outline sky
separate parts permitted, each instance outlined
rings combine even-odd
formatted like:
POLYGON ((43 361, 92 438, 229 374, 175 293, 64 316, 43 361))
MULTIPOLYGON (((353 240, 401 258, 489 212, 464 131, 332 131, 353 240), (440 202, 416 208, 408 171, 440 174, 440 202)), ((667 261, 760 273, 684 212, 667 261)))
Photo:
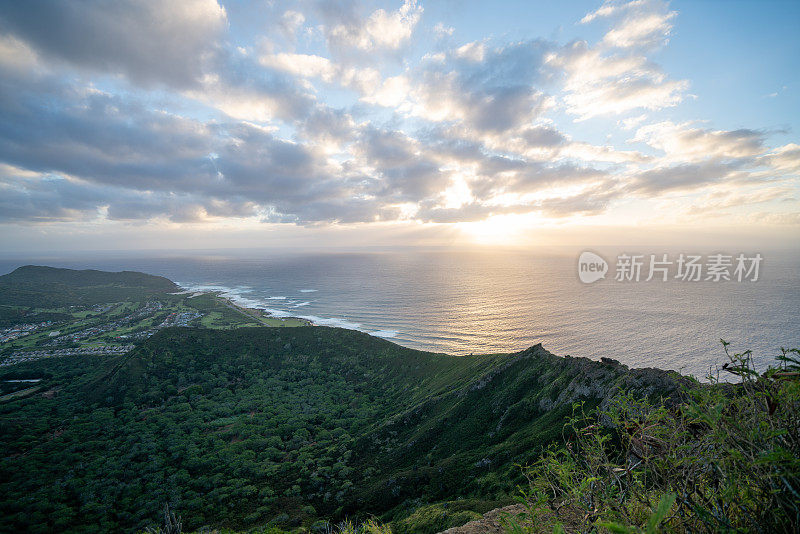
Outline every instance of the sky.
POLYGON ((800 36, 800 2, 784 1, 460 1, 347 2, 336 0, 265 1, 32 0, 0 4, 0 248, 6 254, 38 251, 271 247, 625 245, 792 247, 800 243, 800 36))

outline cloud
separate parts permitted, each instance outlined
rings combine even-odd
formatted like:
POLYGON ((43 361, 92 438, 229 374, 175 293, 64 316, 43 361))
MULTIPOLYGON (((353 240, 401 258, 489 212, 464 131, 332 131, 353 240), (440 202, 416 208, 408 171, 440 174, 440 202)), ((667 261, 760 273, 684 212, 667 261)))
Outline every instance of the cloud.
POLYGON ((547 63, 558 72, 562 72, 565 79, 563 100, 569 112, 579 116, 582 120, 605 115, 620 115, 636 109, 657 110, 677 105, 682 101, 689 84, 684 80, 669 80, 659 67, 648 61, 644 56, 624 54, 610 54, 596 48, 591 48, 584 40, 571 44, 548 56, 547 63))
POLYGON ((711 159, 728 159, 751 158, 764 152, 764 133, 752 130, 744 129, 730 131, 706 129, 693 127, 689 122, 676 124, 669 121, 665 121, 640 127, 632 141, 645 143, 656 149, 663 151, 667 160, 690 162, 711 159))
POLYGON ((616 24, 606 33, 602 41, 603 46, 622 48, 652 48, 665 45, 668 41, 668 37, 673 26, 673 20, 678 13, 668 10, 668 3, 657 0, 634 0, 629 2, 618 2, 608 1, 595 11, 586 15, 580 22, 584 24, 592 22, 598 19, 612 19, 616 24))
POLYGON ((452 36, 455 30, 455 28, 448 26, 441 22, 438 22, 434 27, 434 33, 439 37, 452 36))
POLYGON ((367 127, 361 135, 355 149, 375 175, 382 178, 375 193, 382 199, 393 202, 421 201, 442 192, 447 186, 450 180, 450 172, 441 169, 437 161, 423 150, 418 141, 397 130, 389 130, 367 127))
POLYGON ((405 0, 402 6, 394 11, 388 12, 383 9, 377 9, 364 19, 335 2, 325 2, 322 6, 323 13, 327 15, 329 23, 324 29, 330 50, 345 51, 353 49, 363 52, 370 52, 384 50, 396 50, 409 41, 414 30, 422 15, 423 9, 415 0, 405 0))
POLYGON ((28 44, 10 35, 0 35, 0 64, 4 69, 13 70, 16 76, 24 76, 30 71, 40 67, 38 55, 28 44))
POLYGON ((549 102, 547 95, 536 87, 544 79, 540 69, 547 44, 539 41, 531 41, 489 50, 473 42, 467 49, 460 47, 447 56, 444 61, 429 60, 418 70, 409 74, 411 91, 409 96, 411 113, 434 122, 461 122, 466 129, 478 132, 501 132, 516 129, 530 123, 547 109, 549 102))
POLYGON ((280 18, 279 26, 284 35, 294 41, 297 32, 304 24, 306 20, 305 16, 300 12, 293 10, 286 10, 280 18))
POLYGON ((155 0, 105 2, 98 0, 63 2, 52 0, 32 0, 8 3, 0 13, 0 31, 9 33, 28 44, 41 55, 95 72, 114 75, 121 74, 135 83, 147 85, 160 84, 177 87, 193 87, 203 75, 203 65, 217 49, 222 34, 227 28, 227 13, 215 0, 185 0, 178 2, 162 2, 155 0))
POLYGON ((383 82, 380 73, 375 69, 367 67, 362 68, 348 67, 321 56, 313 54, 304 54, 280 52, 272 54, 264 54, 259 59, 259 63, 263 66, 287 73, 303 79, 318 79, 328 84, 335 84, 355 90, 360 94, 366 94, 373 93, 383 82))
POLYGON ((97 189, 58 177, 35 173, 3 164, 0 168, 0 222, 13 222, 44 223, 56 221, 69 221, 86 220, 98 217, 98 207, 109 197, 97 189))
POLYGON ((709 163, 691 164, 687 163, 644 171, 635 176, 627 187, 627 191, 643 195, 657 195, 667 192, 679 191, 686 192, 723 181, 732 177, 739 169, 739 165, 730 163, 707 162, 709 163))
POLYGON ((634 0, 629 2, 606 1, 601 7, 585 16, 580 22, 585 24, 599 20, 609 20, 614 23, 597 45, 591 46, 585 41, 577 41, 563 47, 548 57, 548 64, 555 69, 562 70, 565 80, 563 100, 568 111, 583 120, 604 115, 621 115, 634 110, 658 110, 675 106, 681 102, 688 87, 687 80, 670 80, 660 67, 646 58, 648 52, 667 43, 677 13, 668 9, 668 4, 657 0, 634 0))
MULTIPOLYGON (((267 5, 261 34, 247 42, 229 32, 228 13, 215 1, 102 3, 96 0, 66 4, 38 0, 5 8, 0 15, 0 222, 48 224, 54 221, 120 221, 125 224, 237 221, 314 226, 399 221, 449 223, 534 213, 544 218, 591 217, 613 212, 629 198, 667 202, 728 193, 738 200, 751 192, 765 203, 790 198, 800 169, 800 147, 793 142, 771 149, 768 131, 750 129, 720 130, 700 121, 669 120, 670 109, 685 100, 689 81, 672 79, 649 55, 666 42, 678 17, 664 3, 648 0, 605 2, 581 22, 609 25, 597 42, 577 41, 565 44, 539 39, 508 41, 488 38, 456 43, 454 29, 439 23, 428 31, 435 44, 409 46, 422 21, 423 5, 409 0, 389 8, 363 10, 361 4, 334 0, 267 5)), ((692 205, 723 213, 727 201, 692 201, 692 205)))
MULTIPOLYGON (((21 102, 6 90, 17 96, 20 85, 10 88, 0 85, 0 161, 38 173, 75 180, 98 187, 116 187, 113 203, 109 194, 102 198, 110 202, 109 217, 129 219, 137 217, 164 216, 187 218, 223 213, 252 217, 255 204, 268 218, 289 217, 298 222, 314 222, 319 217, 329 217, 331 212, 315 214, 309 206, 340 205, 342 218, 349 218, 347 200, 358 195, 368 181, 359 175, 357 180, 339 168, 330 167, 324 153, 314 148, 277 138, 269 129, 245 123, 205 123, 150 109, 124 98, 92 90, 83 90, 49 80, 25 86, 25 100, 21 102), (237 210, 224 211, 221 206, 240 206, 237 210)), ((98 205, 92 188, 66 186, 67 182, 52 182, 60 185, 66 208, 96 212, 98 205), (79 201, 81 190, 91 202, 79 201)), ((49 198, 30 183, 20 181, 18 193, 28 191, 33 206, 42 205, 49 198)), ((364 211, 363 202, 354 202, 360 212, 364 211)))
POLYGON ((777 148, 769 153, 762 156, 759 161, 764 164, 769 166, 773 170, 782 174, 798 176, 800 173, 800 145, 794 143, 790 143, 777 148))

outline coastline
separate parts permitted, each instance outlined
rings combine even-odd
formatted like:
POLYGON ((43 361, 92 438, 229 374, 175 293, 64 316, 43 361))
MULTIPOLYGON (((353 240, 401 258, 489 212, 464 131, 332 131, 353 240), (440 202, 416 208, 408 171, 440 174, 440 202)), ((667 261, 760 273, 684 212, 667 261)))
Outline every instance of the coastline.
MULTIPOLYGON (((324 326, 337 327, 355 330, 383 339, 393 339, 400 332, 383 328, 366 328, 362 324, 335 317, 321 317, 313 315, 301 315, 284 310, 270 307, 264 302, 243 296, 244 291, 240 287, 236 288, 216 284, 202 285, 175 282, 183 294, 193 293, 190 298, 200 295, 207 294, 212 295, 222 303, 232 309, 266 326, 289 326, 281 323, 292 321, 300 323, 291 326, 324 326)), ((283 302, 287 297, 267 297, 268 301, 283 302)), ((316 289, 302 289, 298 292, 305 294, 316 292, 316 289)), ((309 302, 301 302, 299 306, 309 305, 309 302)))
POLYGON ((226 296, 225 292, 221 290, 209 291, 194 291, 190 289, 180 292, 186 294, 194 292, 189 298, 193 298, 197 296, 209 294, 226 306, 259 323, 264 326, 271 327, 308 326, 317 326, 314 322, 304 317, 292 316, 279 317, 274 315, 270 310, 261 307, 243 306, 236 303, 230 296, 226 296), (291 324, 293 323, 302 323, 300 324, 291 324))

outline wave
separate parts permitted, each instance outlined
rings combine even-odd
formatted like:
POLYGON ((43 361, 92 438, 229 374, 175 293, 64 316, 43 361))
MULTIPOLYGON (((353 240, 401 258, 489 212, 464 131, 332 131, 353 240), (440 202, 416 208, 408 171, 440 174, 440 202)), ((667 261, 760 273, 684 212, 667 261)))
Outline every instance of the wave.
MULTIPOLYGON (((343 328, 357 330, 380 338, 392 338, 398 335, 399 331, 391 330, 380 330, 372 331, 366 328, 360 323, 353 322, 346 319, 333 317, 323 317, 312 315, 298 315, 289 311, 270 307, 266 301, 286 300, 286 297, 268 297, 262 300, 258 300, 242 296, 242 293, 251 293, 252 289, 242 286, 232 288, 218 284, 189 284, 179 283, 178 286, 182 289, 197 292, 218 292, 221 296, 230 300, 235 304, 243 307, 260 309, 274 317, 279 318, 297 317, 308 320, 317 325, 343 328)), ((294 304, 294 308, 309 305, 310 301, 294 304)), ((317 290, 306 290, 303 292, 312 292, 317 290)), ((292 303, 297 301, 287 301, 292 303)))
POLYGON ((319 291, 316 289, 300 289, 299 292, 302 293, 309 293, 319 291))
POLYGON ((302 315, 298 317, 312 321, 315 325, 337 327, 356 330, 369 333, 363 329, 360 323, 351 322, 345 319, 335 318, 327 318, 311 315, 302 315))
POLYGON ((377 337, 386 338, 393 338, 397 336, 399 332, 395 330, 377 330, 379 331, 367 332, 369 334, 377 337))

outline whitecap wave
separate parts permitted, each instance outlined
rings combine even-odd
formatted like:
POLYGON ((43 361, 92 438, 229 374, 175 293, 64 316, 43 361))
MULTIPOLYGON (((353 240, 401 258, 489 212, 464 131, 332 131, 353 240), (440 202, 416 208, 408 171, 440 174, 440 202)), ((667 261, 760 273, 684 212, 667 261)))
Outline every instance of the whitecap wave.
POLYGON ((253 291, 244 286, 239 286, 233 288, 216 284, 200 284, 196 285, 179 286, 195 292, 217 292, 223 297, 229 299, 235 304, 243 307, 252 308, 259 308, 263 306, 263 303, 257 300, 241 296, 244 293, 250 293, 253 291))
POLYGON ((379 331, 368 332, 370 335, 383 338, 393 338, 397 336, 399 332, 395 330, 377 330, 379 331))
POLYGON ((302 315, 298 317, 312 321, 315 325, 337 327, 356 330, 362 330, 362 324, 351 322, 344 319, 336 318, 326 318, 310 315, 302 315))
MULTIPOLYGON (((244 286, 239 286, 233 288, 214 283, 206 284, 177 284, 183 289, 196 292, 217 292, 223 297, 228 299, 238 306, 261 309, 273 317, 280 318, 298 317, 310 321, 316 325, 342 328, 360 331, 380 338, 392 338, 397 336, 399 332, 394 330, 382 330, 372 331, 368 330, 360 323, 350 321, 346 319, 333 317, 321 317, 313 315, 298 315, 289 311, 270 307, 271 302, 279 301, 283 304, 291 305, 295 308, 309 305, 312 301, 299 302, 288 299, 284 296, 274 296, 259 300, 242 296, 242 293, 251 293, 252 290, 244 286)), ((299 290, 306 293, 318 290, 299 290)))

